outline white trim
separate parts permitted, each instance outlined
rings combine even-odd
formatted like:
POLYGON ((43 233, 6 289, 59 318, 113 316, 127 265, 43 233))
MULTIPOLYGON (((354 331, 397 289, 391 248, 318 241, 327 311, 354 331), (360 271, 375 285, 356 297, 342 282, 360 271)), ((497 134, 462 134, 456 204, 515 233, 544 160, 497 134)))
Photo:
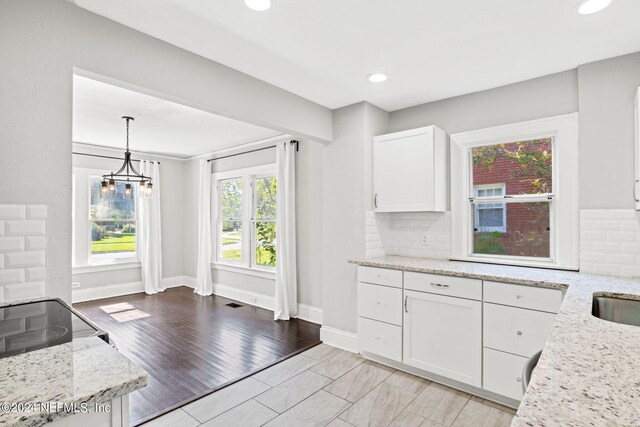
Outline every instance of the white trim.
POLYGON ((132 294, 144 292, 144 287, 141 281, 131 282, 82 289, 72 289, 72 303, 88 301, 132 294))
POLYGON ((297 318, 308 321, 315 324, 322 325, 323 321, 323 310, 320 308, 303 304, 297 304, 297 318))
POLYGON ((212 262, 211 265, 212 268, 218 270, 225 271, 252 276, 259 277, 272 280, 276 280, 276 272, 272 271, 255 268, 248 267, 244 265, 240 265, 236 264, 233 265, 220 262, 212 262))
POLYGON ((134 262, 119 262, 100 264, 96 264, 84 266, 76 266, 72 267, 72 275, 81 274, 85 274, 102 272, 111 271, 131 269, 137 269, 141 268, 141 263, 138 261, 134 262))
MULTIPOLYGON (((82 302, 127 295, 139 293, 144 293, 144 286, 140 280, 135 282, 128 282, 88 288, 80 288, 72 289, 72 303, 82 302)), ((171 288, 183 286, 194 288, 186 276, 173 276, 175 277, 163 278, 163 285, 167 288, 171 288)))
POLYGON ((469 151, 471 147, 489 145, 518 140, 527 140, 544 137, 554 137, 553 167, 554 173, 554 190, 551 215, 551 252, 554 261, 537 260, 534 264, 529 260, 518 257, 508 258, 495 256, 490 259, 492 263, 542 266, 553 268, 577 269, 579 265, 579 217, 578 194, 578 113, 564 115, 494 127, 451 135, 451 184, 452 258, 470 261, 490 261, 485 257, 472 256, 471 222, 468 196, 471 194, 470 159, 469 151))
MULTIPOLYGON (((274 297, 240 289, 224 285, 218 283, 214 283, 214 294, 221 297, 227 298, 247 304, 255 306, 272 311, 274 310, 274 297)), ((323 320, 323 310, 320 308, 302 304, 298 304, 298 313, 297 318, 302 320, 321 325, 323 320)))
POLYGON ((321 341, 328 345, 355 353, 359 353, 358 340, 357 334, 325 326, 322 326, 320 330, 320 337, 321 341))

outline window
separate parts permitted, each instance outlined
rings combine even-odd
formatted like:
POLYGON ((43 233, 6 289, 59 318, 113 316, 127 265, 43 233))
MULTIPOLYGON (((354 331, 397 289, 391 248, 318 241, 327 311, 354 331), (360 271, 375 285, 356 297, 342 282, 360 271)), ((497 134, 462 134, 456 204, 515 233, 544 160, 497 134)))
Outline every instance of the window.
POLYGON ((73 264, 74 268, 81 268, 98 265, 133 262, 138 262, 137 241, 137 206, 138 200, 135 191, 137 186, 133 185, 134 197, 130 199, 124 197, 124 183, 116 183, 116 191, 105 195, 101 194, 100 181, 105 170, 74 167, 73 172, 72 220, 73 224, 72 236, 73 264))
POLYGON ((452 256, 459 259, 522 265, 549 266, 575 269, 578 265, 577 227, 578 221, 577 188, 577 115, 568 115, 452 135, 452 194, 452 256))
POLYGON ((213 174, 218 209, 216 219, 216 262, 257 269, 270 270, 276 266, 276 201, 277 187, 274 164, 213 174))
POLYGON ((137 199, 135 191, 137 186, 133 185, 134 197, 126 199, 124 195, 125 183, 116 182, 116 192, 104 194, 101 193, 101 177, 91 176, 89 180, 90 195, 89 218, 90 240, 90 259, 92 263, 132 258, 136 258, 136 203, 137 199))
MULTIPOLYGON (((506 207, 505 203, 477 203, 474 214, 475 216, 474 221, 478 230, 482 232, 506 232, 506 207)), ((486 197, 499 197, 504 195, 504 184, 492 184, 488 185, 474 185, 475 196, 479 198, 486 197)))

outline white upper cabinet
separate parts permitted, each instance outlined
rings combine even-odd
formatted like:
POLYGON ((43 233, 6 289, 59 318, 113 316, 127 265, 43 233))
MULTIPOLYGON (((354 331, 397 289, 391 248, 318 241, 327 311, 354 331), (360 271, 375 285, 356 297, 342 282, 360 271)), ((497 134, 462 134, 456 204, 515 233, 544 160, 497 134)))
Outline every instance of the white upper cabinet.
POLYGON ((438 211, 442 212, 447 210, 447 137, 444 131, 434 126, 430 126, 411 130, 376 136, 373 141, 373 204, 375 212, 405 212, 438 211))
POLYGON ((635 178, 633 189, 633 195, 635 202, 635 210, 640 212, 640 104, 640 88, 638 88, 635 99, 634 117, 635 119, 635 166, 635 178))

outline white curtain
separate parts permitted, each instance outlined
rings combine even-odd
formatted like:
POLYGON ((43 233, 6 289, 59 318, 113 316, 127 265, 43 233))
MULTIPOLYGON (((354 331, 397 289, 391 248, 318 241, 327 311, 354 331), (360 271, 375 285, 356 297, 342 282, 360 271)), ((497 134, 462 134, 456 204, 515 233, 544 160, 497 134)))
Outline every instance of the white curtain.
POLYGON ((212 248, 213 235, 211 225, 211 181, 212 179, 210 166, 206 159, 201 159, 199 166, 198 205, 198 246, 196 288, 194 292, 203 296, 210 296, 213 292, 212 275, 211 270, 212 248))
POLYGON ((152 178, 153 190, 153 194, 151 198, 139 198, 138 209, 138 238, 141 267, 141 272, 142 280, 145 292, 150 295, 166 290, 162 283, 162 262, 161 239, 161 218, 160 195, 160 182, 159 163, 145 160, 141 162, 140 172, 144 175, 152 178))
POLYGON ((276 279, 274 320, 288 320, 292 317, 297 316, 297 282, 296 259, 296 245, 295 192, 295 146, 288 141, 283 141, 276 144, 277 213, 276 218, 276 233, 277 237, 276 250, 276 279))

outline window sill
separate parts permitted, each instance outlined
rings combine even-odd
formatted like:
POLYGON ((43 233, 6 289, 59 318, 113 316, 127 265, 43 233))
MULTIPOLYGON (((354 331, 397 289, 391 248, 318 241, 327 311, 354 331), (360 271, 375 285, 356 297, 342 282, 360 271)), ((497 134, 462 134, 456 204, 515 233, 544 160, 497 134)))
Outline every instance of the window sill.
POLYGON ((448 259, 451 261, 456 261, 471 262, 483 264, 489 264, 520 267, 539 268, 556 270, 577 271, 580 269, 576 267, 559 265, 550 260, 530 261, 521 261, 513 259, 507 259, 503 260, 479 256, 469 256, 465 257, 452 257, 448 259))
POLYGON ((258 277, 274 280, 276 279, 276 275, 275 268, 273 271, 262 269, 249 267, 240 265, 236 265, 218 262, 212 262, 211 265, 214 269, 242 274, 258 277))
POLYGON ((120 262, 116 262, 100 264, 95 264, 83 266, 76 266, 72 267, 72 274, 81 274, 103 272, 109 271, 130 269, 141 268, 141 263, 137 261, 122 261, 120 262))

